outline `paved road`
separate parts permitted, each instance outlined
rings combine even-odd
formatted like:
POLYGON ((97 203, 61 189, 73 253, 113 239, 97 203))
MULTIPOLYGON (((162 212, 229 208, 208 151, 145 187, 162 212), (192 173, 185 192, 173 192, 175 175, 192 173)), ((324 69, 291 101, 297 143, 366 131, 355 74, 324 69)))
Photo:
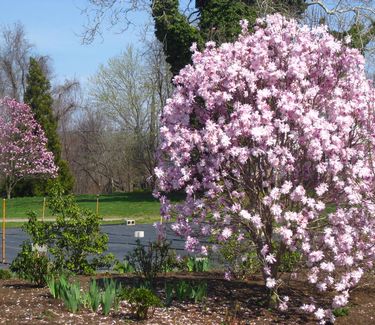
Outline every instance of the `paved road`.
MULTIPOLYGON (((156 230, 151 224, 143 224, 131 226, 127 226, 123 224, 117 225, 102 225, 101 227, 103 232, 109 235, 108 251, 114 254, 116 258, 121 260, 126 254, 134 249, 136 238, 134 236, 135 231, 144 231, 144 238, 140 238, 142 244, 146 244, 151 241, 155 241, 157 237, 156 230)), ((11 262, 20 250, 20 246, 23 241, 27 239, 27 235, 19 228, 6 228, 6 262, 11 262)), ((170 229, 167 232, 167 239, 172 241, 172 248, 176 250, 178 254, 184 254, 184 240, 179 237, 176 237, 170 229)), ((0 258, 0 268, 6 266, 1 263, 1 256, 0 258)))

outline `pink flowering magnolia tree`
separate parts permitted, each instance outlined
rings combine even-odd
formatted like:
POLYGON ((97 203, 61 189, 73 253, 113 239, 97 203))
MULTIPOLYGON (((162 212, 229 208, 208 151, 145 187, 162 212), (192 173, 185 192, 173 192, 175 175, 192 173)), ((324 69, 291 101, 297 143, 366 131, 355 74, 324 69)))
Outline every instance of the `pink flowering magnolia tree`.
POLYGON ((232 240, 254 252, 261 264, 265 285, 269 288, 270 298, 282 310, 287 309, 289 298, 281 295, 278 290, 282 283, 278 270, 282 257, 289 252, 300 252, 303 269, 309 283, 316 285, 316 291, 333 292, 332 309, 320 307, 314 303, 314 295, 300 305, 302 309, 313 314, 322 324, 328 319, 335 319, 330 310, 347 305, 350 288, 355 287, 367 268, 372 268, 375 256, 374 151, 375 138, 374 117, 374 88, 365 76, 363 55, 334 39, 323 26, 312 29, 278 15, 272 15, 258 21, 253 34, 248 33, 247 22, 242 22, 242 32, 237 41, 216 47, 212 42, 207 43, 204 52, 198 52, 193 45, 193 64, 187 66, 174 78, 175 92, 165 107, 162 115, 160 161, 155 171, 157 178, 156 194, 162 203, 162 213, 165 219, 176 218, 172 226, 177 233, 186 238, 186 250, 206 254, 210 248, 200 243, 199 238, 210 236, 219 244, 232 240), (165 193, 183 189, 186 193, 186 200, 179 204, 171 204, 165 193))
POLYGON ((21 104, 11 98, 6 98, 0 101, 0 177, 3 179, 8 198, 10 198, 12 190, 18 181, 26 177, 55 177, 57 172, 52 152, 48 151, 46 147, 47 141, 43 130, 35 119, 29 106, 24 104, 21 104))

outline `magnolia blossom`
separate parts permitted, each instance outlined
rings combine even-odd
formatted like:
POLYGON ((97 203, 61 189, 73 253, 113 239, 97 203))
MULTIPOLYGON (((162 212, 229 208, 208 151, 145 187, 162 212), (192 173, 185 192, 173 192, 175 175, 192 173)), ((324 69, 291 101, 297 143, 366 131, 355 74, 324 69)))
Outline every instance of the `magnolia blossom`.
POLYGON ((4 178, 8 199, 12 190, 18 181, 26 177, 55 177, 57 174, 57 168, 54 162, 53 153, 47 150, 47 139, 43 130, 34 117, 30 107, 26 104, 22 104, 10 98, 4 98, 0 103, 0 175, 4 178))
POLYGON ((276 280, 273 278, 267 278, 266 281, 266 285, 268 288, 272 288, 275 287, 276 283, 276 280))
MULTIPOLYGON (((282 285, 277 268, 284 253, 297 252, 301 253, 300 266, 309 270, 305 279, 322 291, 336 291, 332 306, 345 304, 351 288, 357 284, 366 270, 373 267, 375 256, 375 222, 374 218, 375 180, 373 158, 375 154, 375 94, 373 84, 366 78, 364 57, 357 51, 338 41, 322 26, 310 28, 276 14, 258 20, 253 33, 248 32, 247 22, 242 22, 242 32, 236 41, 217 46, 211 41, 201 53, 193 46, 192 64, 185 66, 174 79, 175 91, 164 108, 161 120, 159 162, 155 172, 157 180, 156 196, 160 197, 174 191, 185 191, 186 199, 176 205, 161 199, 163 217, 169 220, 172 215, 176 220, 174 229, 186 239, 186 249, 199 252, 201 233, 210 234, 217 250, 231 237, 241 234, 241 240, 233 243, 252 249, 262 265, 265 284, 273 296, 282 285)), ((332 319, 332 313, 319 307, 319 297, 314 302, 302 300, 302 310, 312 314, 321 322, 332 319)), ((301 280, 306 274, 298 274, 301 280)))

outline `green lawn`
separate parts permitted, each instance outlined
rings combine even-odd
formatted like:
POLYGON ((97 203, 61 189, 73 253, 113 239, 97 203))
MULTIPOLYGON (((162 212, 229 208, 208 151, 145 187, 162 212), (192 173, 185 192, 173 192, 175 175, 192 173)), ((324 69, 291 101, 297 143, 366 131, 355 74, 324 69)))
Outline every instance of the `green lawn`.
MULTIPOLYGON (((118 193, 107 195, 103 195, 99 196, 99 214, 104 217, 118 217, 135 219, 139 222, 153 222, 160 219, 159 202, 153 198, 151 193, 147 192, 136 192, 132 193, 118 193)), ((7 206, 7 218, 27 218, 27 213, 30 211, 35 211, 38 216, 42 217, 43 197, 24 197, 22 198, 13 198, 9 200, 6 200, 7 206)), ((80 206, 96 211, 96 203, 97 199, 96 195, 79 195, 75 197, 80 206)), ((48 208, 48 197, 46 203, 45 217, 52 216, 48 208)))

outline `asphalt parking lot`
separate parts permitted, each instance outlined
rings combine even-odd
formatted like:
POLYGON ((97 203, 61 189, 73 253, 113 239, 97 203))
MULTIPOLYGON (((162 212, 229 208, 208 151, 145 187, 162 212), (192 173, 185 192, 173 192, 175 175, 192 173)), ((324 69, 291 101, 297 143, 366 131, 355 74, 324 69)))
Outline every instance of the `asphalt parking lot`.
MULTIPOLYGON (((154 226, 150 224, 142 224, 130 226, 123 224, 118 224, 116 225, 105 225, 101 226, 103 232, 109 235, 108 249, 108 253, 113 253, 117 259, 122 260, 124 256, 135 248, 136 240, 140 239, 141 243, 145 245, 157 239, 157 232, 154 226), (144 231, 144 238, 135 238, 135 231, 144 231)), ((24 233, 21 228, 6 228, 6 263, 9 264, 15 257, 20 250, 20 247, 23 241, 27 239, 27 234, 24 233)), ((176 250, 177 254, 185 255, 186 254, 184 250, 184 239, 177 237, 167 226, 167 239, 172 242, 172 249, 176 250)), ((4 264, 0 263, 0 267, 7 267, 4 264)))

